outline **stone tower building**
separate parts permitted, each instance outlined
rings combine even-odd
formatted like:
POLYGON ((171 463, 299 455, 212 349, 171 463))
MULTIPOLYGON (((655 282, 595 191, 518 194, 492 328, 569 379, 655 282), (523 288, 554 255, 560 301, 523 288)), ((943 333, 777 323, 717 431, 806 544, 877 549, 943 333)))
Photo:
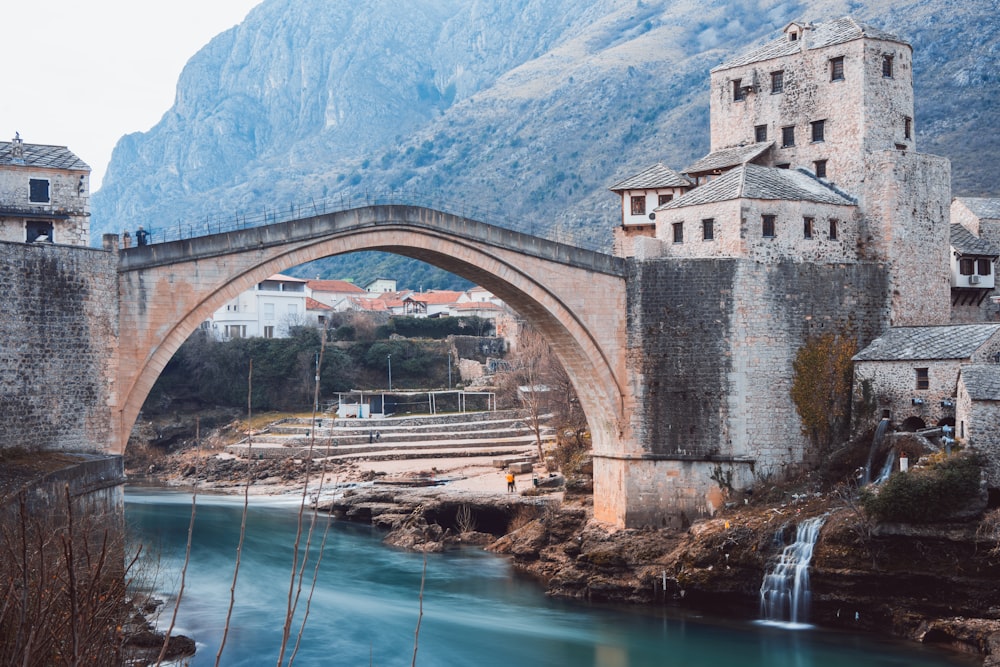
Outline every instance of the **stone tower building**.
POLYGON ((795 355, 811 339, 826 332, 850 337, 861 349, 892 325, 949 323, 950 295, 949 233, 950 165, 946 159, 915 153, 911 47, 898 37, 845 18, 819 24, 789 23, 778 38, 721 64, 711 71, 711 153, 680 171, 695 186, 654 208, 652 226, 628 214, 638 193, 621 185, 642 184, 638 176, 612 188, 623 196, 623 225, 616 233, 616 249, 629 260, 629 365, 638 406, 629 424, 641 444, 627 456, 632 475, 619 475, 619 463, 595 453, 595 476, 602 477, 603 488, 623 487, 624 524, 684 525, 689 519, 714 512, 727 489, 749 488, 815 463, 823 454, 805 434, 790 395, 795 355))

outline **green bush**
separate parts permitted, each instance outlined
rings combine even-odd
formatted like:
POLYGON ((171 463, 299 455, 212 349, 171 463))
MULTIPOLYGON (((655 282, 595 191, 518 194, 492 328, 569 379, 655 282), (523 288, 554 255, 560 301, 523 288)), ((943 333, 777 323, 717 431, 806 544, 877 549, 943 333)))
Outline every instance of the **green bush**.
POLYGON ((913 523, 928 523, 947 519, 973 503, 980 495, 981 463, 979 457, 970 453, 962 453, 951 456, 932 466, 915 468, 908 472, 894 474, 876 491, 865 489, 861 496, 862 507, 875 520, 913 523))

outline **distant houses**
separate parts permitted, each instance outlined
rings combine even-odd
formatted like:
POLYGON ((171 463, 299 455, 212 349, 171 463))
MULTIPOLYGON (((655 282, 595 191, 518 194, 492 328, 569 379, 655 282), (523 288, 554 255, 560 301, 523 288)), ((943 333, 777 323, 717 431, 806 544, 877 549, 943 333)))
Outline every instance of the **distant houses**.
POLYGON ((396 280, 380 278, 363 288, 347 281, 318 279, 308 280, 276 273, 220 307, 201 327, 219 340, 253 337, 276 338, 288 337, 295 326, 325 327, 333 314, 351 312, 385 316, 416 317, 477 317, 494 320, 506 311, 503 303, 481 286, 466 291, 434 290, 419 292, 408 290, 396 291, 396 280))

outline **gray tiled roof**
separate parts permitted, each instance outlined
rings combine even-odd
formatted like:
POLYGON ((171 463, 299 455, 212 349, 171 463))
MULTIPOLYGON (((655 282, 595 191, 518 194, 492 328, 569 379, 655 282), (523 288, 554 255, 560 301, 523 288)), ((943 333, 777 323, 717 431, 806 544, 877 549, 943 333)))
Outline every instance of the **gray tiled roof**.
POLYGON ((978 349, 1000 330, 1000 324, 972 324, 920 327, 895 327, 890 329, 854 357, 854 361, 924 360, 967 359, 978 349))
POLYGON ((626 190, 645 189, 652 189, 664 187, 690 187, 694 184, 683 175, 659 163, 610 187, 609 190, 617 192, 626 190))
MULTIPOLYGON (((76 170, 89 170, 91 168, 66 147, 24 143, 23 146, 25 166, 76 170)), ((0 142, 0 165, 7 165, 12 164, 12 142, 0 142)))
MULTIPOLYGON (((904 40, 892 34, 858 22, 849 16, 829 22, 814 24, 804 37, 808 49, 816 49, 847 42, 864 37, 898 42, 906 44, 904 40)), ((802 50, 802 41, 789 41, 783 34, 781 37, 714 67, 712 72, 794 54, 802 50)))
POLYGON ((1000 401, 1000 364, 968 364, 961 367, 961 378, 972 400, 981 400, 1000 401))
POLYGON ((827 204, 851 206, 855 203, 808 173, 802 171, 769 167, 752 164, 746 164, 729 171, 711 181, 656 209, 664 210, 737 199, 809 201, 827 204))
POLYGON ((994 257, 1000 256, 1000 254, 994 246, 987 241, 976 236, 963 226, 956 223, 950 224, 950 245, 962 255, 972 255, 994 257))
POLYGON ((983 198, 960 197, 955 198, 962 203, 980 219, 1000 219, 1000 198, 983 198))
POLYGON ((774 142, 763 142, 724 149, 715 151, 700 159, 683 170, 685 174, 695 174, 727 169, 749 162, 758 157, 771 147, 774 142))

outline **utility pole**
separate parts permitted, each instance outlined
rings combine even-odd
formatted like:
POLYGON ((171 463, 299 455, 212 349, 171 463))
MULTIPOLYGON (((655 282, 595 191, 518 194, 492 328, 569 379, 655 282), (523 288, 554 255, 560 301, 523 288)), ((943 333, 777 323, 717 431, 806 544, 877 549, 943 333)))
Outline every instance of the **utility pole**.
POLYGON ((448 352, 448 385, 449 391, 452 387, 452 363, 451 365, 452 353, 450 349, 448 352))
POLYGON ((388 373, 388 390, 392 392, 392 384, 391 361, 391 354, 387 355, 388 373))

